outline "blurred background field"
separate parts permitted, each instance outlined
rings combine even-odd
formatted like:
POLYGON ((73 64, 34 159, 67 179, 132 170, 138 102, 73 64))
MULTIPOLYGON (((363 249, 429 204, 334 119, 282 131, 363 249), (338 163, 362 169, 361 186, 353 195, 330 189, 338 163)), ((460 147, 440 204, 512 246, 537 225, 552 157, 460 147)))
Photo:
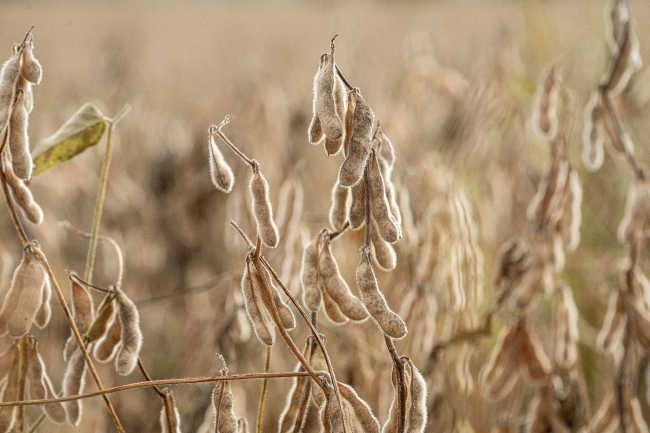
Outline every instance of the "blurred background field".
MULTIPOLYGON (((477 220, 485 263, 485 306, 491 299, 496 251, 503 242, 524 230, 526 208, 548 160, 548 145, 533 135, 529 123, 532 99, 539 75, 546 64, 561 55, 565 85, 577 93, 577 104, 569 157, 580 173, 584 189, 582 244, 568 257, 564 277, 572 287, 580 313, 581 350, 593 408, 600 402, 607 373, 595 349, 595 335, 602 324, 610 288, 617 280, 617 261, 626 254, 615 238, 631 176, 621 161, 607 156, 603 169, 595 174, 585 172, 580 159, 583 106, 607 68, 609 52, 604 35, 605 1, 312 2, 126 2, 12 1, 0 1, 0 47, 8 58, 12 44, 21 41, 26 31, 34 25, 35 53, 44 68, 43 84, 35 88, 35 105, 29 128, 33 150, 85 102, 93 102, 110 117, 128 102, 134 107, 119 127, 101 232, 118 240, 126 256, 125 290, 139 304, 144 334, 143 360, 155 379, 216 374, 222 367, 215 353, 226 356, 231 373, 263 371, 265 349, 253 336, 245 342, 232 318, 246 250, 245 244, 226 223, 235 218, 253 236, 244 212, 249 171, 230 151, 224 151, 238 178, 231 198, 214 190, 208 175, 207 130, 229 114, 232 120, 223 130, 244 152, 259 160, 276 205, 281 185, 291 175, 300 179, 305 193, 302 223, 312 234, 327 224, 330 194, 341 160, 308 143, 306 131, 311 117, 312 83, 320 55, 328 50, 330 39, 337 33, 337 62, 351 84, 359 87, 397 149, 396 178, 409 187, 415 215, 421 215, 433 194, 417 187, 431 181, 418 176, 427 170, 465 189, 477 220)), ((104 142, 65 164, 35 177, 30 185, 45 214, 44 225, 27 229, 43 246, 63 282, 66 268, 83 273, 87 243, 56 225, 66 219, 79 228, 90 230, 104 142)), ((367 375, 383 375, 390 384, 390 365, 378 331, 371 323, 335 328, 322 321, 337 371, 354 379, 349 360, 360 350, 368 359, 367 375)), ((645 67, 636 74, 621 99, 619 109, 640 161, 650 161, 646 144, 650 133, 650 75, 645 67)), ((111 396, 127 431, 158 432, 159 398, 148 389, 111 396)), ((55 307, 54 324, 36 334, 52 377, 59 387, 64 367, 60 351, 69 331, 60 310, 55 307)), ((196 431, 203 420, 212 385, 175 387, 184 431, 196 431)), ((20 245, 6 212, 0 212, 4 291, 18 261, 20 245)), ((234 384, 236 413, 255 425, 260 381, 234 384)), ((352 285, 362 237, 355 232, 334 248, 344 275, 352 285)), ((86 400, 80 431, 114 431, 101 399, 86 400)), ((290 380, 271 381, 264 431, 274 431, 290 380)), ((631 2, 643 59, 650 59, 649 3, 631 2)), ((396 311, 410 282, 400 278, 399 271, 381 274, 380 283, 396 311)), ((106 287, 114 282, 116 269, 113 251, 100 245, 95 282, 106 287)), ((283 342, 275 345, 270 371, 289 371, 296 363, 283 342)), ((368 400, 382 422, 392 395, 389 384, 383 402, 361 386, 360 395, 368 400)), ((127 378, 116 376, 111 364, 98 369, 106 387, 140 379, 138 372, 127 378)), ((409 346, 408 339, 397 348, 421 366, 425 356, 409 346)), ((550 321, 550 309, 542 305, 534 314, 537 325, 550 321)), ((281 249, 264 253, 279 268, 287 252, 281 249)), ((447 420, 430 418, 427 431, 444 431, 447 420)), ((307 334, 303 323, 292 333, 300 345, 307 334)), ((496 339, 496 332, 478 348, 485 355, 496 339)), ((48 422, 40 431, 72 431, 71 427, 56 427, 48 422)), ((476 373, 484 359, 477 359, 472 366, 476 373)), ((39 412, 30 408, 29 417, 35 419, 39 412)), ((296 267, 301 253, 295 250, 296 267)))

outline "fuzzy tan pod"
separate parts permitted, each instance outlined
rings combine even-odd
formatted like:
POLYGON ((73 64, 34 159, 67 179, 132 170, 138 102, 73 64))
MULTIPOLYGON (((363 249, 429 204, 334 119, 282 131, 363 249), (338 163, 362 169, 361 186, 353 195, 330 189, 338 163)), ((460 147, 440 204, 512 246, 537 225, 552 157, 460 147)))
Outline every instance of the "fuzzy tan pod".
POLYGON ((216 143, 212 132, 214 128, 210 127, 208 147, 209 153, 209 163, 211 179, 214 186, 221 191, 225 193, 231 193, 234 183, 234 175, 232 169, 227 163, 222 153, 216 143))
POLYGON ((23 180, 16 176, 10 163, 9 164, 5 158, 4 172, 6 180, 13 192, 13 197, 15 202, 21 209, 26 218, 32 223, 38 225, 42 223, 43 219, 43 212, 39 205, 35 201, 30 189, 27 186, 23 180))
MULTIPOLYGON (((343 125, 341 115, 337 111, 337 79, 335 69, 335 58, 333 46, 331 52, 322 56, 320 67, 314 79, 314 117, 318 116, 321 128, 326 137, 333 141, 343 136, 343 125)), ((314 133, 314 139, 318 134, 314 133)))
MULTIPOLYGON (((76 275, 72 274, 70 276, 72 299, 72 311, 74 322, 79 332, 82 336, 87 332, 94 319, 94 310, 93 299, 86 289, 83 288, 76 279, 76 275)), ((79 347, 73 333, 67 340, 64 351, 64 360, 69 360, 73 352, 79 347)))
POLYGON ((32 159, 30 153, 30 149, 28 131, 28 102, 24 92, 20 94, 19 101, 15 105, 10 117, 9 134, 9 147, 14 173, 21 179, 26 180, 30 179, 33 167, 32 159))
POLYGON ((277 288, 273 283, 267 269, 261 264, 259 260, 252 258, 251 277, 254 291, 259 294, 263 301, 265 307, 273 318, 272 310, 276 308, 281 326, 286 329, 293 329, 295 326, 295 318, 289 308, 282 300, 277 288))
POLYGON ((0 72, 0 133, 9 120, 9 116, 11 109, 15 97, 16 85, 20 75, 22 53, 15 49, 12 55, 4 64, 0 72))
POLYGON ((555 364, 561 368, 567 370, 573 367, 578 359, 578 311, 573 298, 571 290, 568 286, 561 286, 558 290, 556 313, 556 317, 554 325, 554 336, 553 359, 555 364))
MULTIPOLYGON (((82 351, 76 351, 68 362, 63 381, 63 396, 74 396, 83 393, 87 368, 82 351)), ((64 403, 68 423, 74 426, 78 425, 81 419, 82 405, 81 400, 71 400, 64 403)))
POLYGON ((40 261, 33 251, 30 245, 24 249, 23 258, 14 274, 11 286, 6 295, 0 314, 0 332, 6 331, 11 337, 18 337, 26 334, 29 330, 43 301, 44 290, 48 277, 40 261))
POLYGON ((252 196, 253 212, 257 226, 257 230, 260 237, 266 246, 273 248, 278 246, 280 238, 278 228, 273 218, 273 212, 271 202, 269 196, 269 190, 268 183, 260 171, 259 167, 256 163, 250 183, 250 191, 252 196))
POLYGON ((300 272, 300 276, 303 292, 302 298, 304 306, 311 311, 318 311, 322 302, 320 289, 318 283, 319 278, 318 271, 319 238, 322 235, 319 233, 307 243, 303 251, 302 264, 300 272))
POLYGON ((602 166, 604 159, 604 137, 603 114, 603 108, 600 102, 600 96, 599 91, 595 91, 591 96, 585 108, 584 115, 584 127, 582 136, 583 148, 582 157, 585 167, 590 171, 595 172, 602 166))
POLYGON ((620 289, 616 288, 612 292, 609 299, 608 308, 603 323, 603 325, 597 336, 596 347, 599 351, 612 360, 615 366, 618 366, 622 360, 624 352, 624 336, 627 323, 627 317, 624 299, 620 289))
POLYGON ((38 60, 34 57, 33 50, 33 38, 30 37, 25 43, 23 54, 23 61, 21 69, 21 73, 23 77, 31 83, 36 85, 40 84, 42 77, 42 68, 38 60))
POLYGON ((378 284, 374 272, 370 255, 370 248, 366 247, 362 247, 361 252, 361 259, 356 271, 356 282, 364 303, 369 313, 375 320, 386 335, 392 338, 399 339, 404 337, 407 333, 406 325, 400 317, 390 309, 383 294, 379 291, 378 284))
POLYGON ((370 107, 356 88, 349 94, 354 96, 356 105, 354 113, 353 126, 346 158, 340 168, 339 175, 339 184, 344 187, 349 187, 358 183, 362 178, 364 170, 370 151, 370 147, 372 139, 372 132, 374 120, 374 115, 370 107))
POLYGON ((122 333, 122 326, 117 314, 112 314, 111 319, 104 334, 98 339, 93 352, 95 359, 100 362, 107 362, 113 359, 119 347, 122 333))
POLYGON ((241 284, 247 313, 252 324, 256 335, 263 344, 270 346, 274 344, 275 338, 275 328, 271 317, 265 306, 262 298, 262 294, 256 291, 253 283, 252 274, 254 266, 251 259, 247 257, 246 264, 243 275, 241 284))
POLYGON ((118 350, 116 360, 116 370, 118 374, 127 375, 131 373, 137 365, 139 355, 142 345, 142 333, 140 327, 140 318, 137 308, 131 299, 119 288, 117 288, 117 312, 121 327, 120 347, 118 350))
POLYGON ((393 243, 402 238, 401 230, 397 222, 390 209, 390 205, 387 197, 385 183, 379 166, 379 162, 375 152, 372 150, 368 163, 368 170, 370 202, 372 215, 377 223, 377 227, 382 238, 388 242, 393 243))
POLYGON ((619 242, 632 245, 640 239, 646 236, 650 233, 650 183, 644 178, 636 178, 630 187, 627 198, 624 217, 619 226, 617 233, 619 242))
POLYGON ((212 398, 213 404, 218 414, 216 421, 215 432, 218 433, 237 433, 238 424, 233 409, 233 394, 228 381, 221 381, 215 387, 212 398))
POLYGON ((336 231, 341 231, 348 220, 349 205, 350 199, 350 188, 342 187, 337 181, 332 189, 331 198, 331 204, 329 214, 329 219, 332 229, 336 231))

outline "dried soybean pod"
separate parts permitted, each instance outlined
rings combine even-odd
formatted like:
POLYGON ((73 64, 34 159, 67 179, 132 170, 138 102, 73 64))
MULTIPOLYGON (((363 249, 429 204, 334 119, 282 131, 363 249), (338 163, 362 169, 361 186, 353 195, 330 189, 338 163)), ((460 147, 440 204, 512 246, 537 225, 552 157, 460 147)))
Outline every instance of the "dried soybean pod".
MULTIPOLYGON (((82 393, 85 385, 85 376, 87 368, 82 351, 76 351, 68 362, 63 381, 63 396, 74 396, 82 393)), ((73 400, 64 402, 64 406, 66 413, 68 423, 74 426, 78 425, 81 419, 81 415, 82 407, 81 400, 73 400)))
POLYGON ((342 230, 348 219, 350 188, 342 187, 337 180, 332 190, 331 197, 332 201, 329 214, 329 220, 333 230, 338 231, 342 230))
MULTIPOLYGON (((116 314, 114 314, 109 326, 102 338, 97 343, 93 352, 94 357, 100 362, 108 362, 114 357, 120 343, 122 331, 122 325, 116 314)), ((73 353, 80 353, 77 351, 73 353)))
POLYGON ((604 85, 604 90, 610 95, 615 96, 621 93, 628 83, 633 72, 641 67, 642 63, 639 52, 639 42, 631 27, 629 20, 622 27, 622 39, 619 44, 619 49, 611 70, 607 81, 604 85))
POLYGON ((23 282, 22 289, 14 310, 6 325, 7 333, 13 337, 18 337, 27 333, 43 301, 43 289, 48 277, 41 263, 32 250, 30 245, 25 250, 25 256, 27 263, 22 281, 23 282))
MULTIPOLYGON (((80 285, 76 278, 76 274, 72 273, 70 275, 72 306, 72 312, 75 324, 82 336, 87 332, 94 319, 94 310, 93 299, 86 289, 80 285)), ((78 344, 73 333, 68 339, 64 351, 64 360, 68 360, 77 348, 78 344)))
MULTIPOLYGON (((391 379, 393 390, 393 399, 390 406, 388 418, 382 429, 382 433, 398 433, 398 426, 400 414, 399 394, 398 373, 398 366, 393 365, 391 379)), ((411 386, 409 373, 402 365, 402 379, 406 392, 406 399, 402 403, 403 407, 403 411, 406 415, 405 420, 404 431, 408 431, 408 413, 410 408, 411 398, 411 386)))
POLYGON ((19 348, 18 350, 18 346, 15 342, 12 346, 0 355, 0 378, 4 378, 8 375, 12 365, 18 354, 19 348))
POLYGON ((87 331, 87 336, 89 343, 99 340, 103 336, 104 336, 113 317, 114 309, 114 304, 112 294, 108 292, 97 308, 97 317, 92 328, 87 331))
POLYGON ((248 422, 246 418, 240 418, 238 419, 237 420, 237 432, 235 433, 249 433, 248 422))
POLYGON ((497 342, 483 371, 482 377, 488 395, 500 399, 508 395, 516 383, 519 377, 518 370, 518 366, 511 356, 509 348, 517 343, 517 327, 509 324, 502 329, 497 342))
POLYGON ((208 145, 210 173, 213 185, 218 189, 225 193, 231 193, 234 183, 234 175, 232 170, 225 160, 223 155, 215 141, 213 131, 214 126, 211 126, 209 130, 209 141, 208 145))
POLYGON ((253 212, 257 226, 258 233, 265 245, 271 248, 277 247, 279 240, 279 234, 278 229, 273 219, 273 215, 272 206, 269 197, 268 184, 266 180, 259 170, 259 166, 255 160, 252 179, 251 177, 250 188, 253 200, 253 212))
POLYGON ((22 101, 21 101, 24 105, 28 115, 32 112, 33 108, 33 95, 32 84, 22 75, 18 78, 17 88, 22 91, 22 101))
POLYGON ((381 237, 392 244, 401 238, 401 230, 390 210, 390 206, 387 199, 385 186, 375 151, 371 151, 371 153, 368 164, 369 190, 372 216, 375 218, 381 237))
POLYGON ((585 108, 584 115, 584 128, 582 136, 583 146, 582 160, 585 166, 589 171, 595 172, 601 167, 604 160, 604 142, 603 109, 600 100, 599 92, 597 89, 591 96, 585 108))
POLYGON ((273 283, 267 270, 257 259, 253 259, 253 266, 251 269, 251 276, 253 284, 253 289, 261 298, 264 302, 266 307, 270 315, 274 305, 277 310, 283 328, 292 330, 295 326, 295 318, 293 314, 285 303, 281 299, 277 289, 273 283), (267 292, 271 297, 266 296, 267 292), (266 302, 270 300, 272 304, 266 302))
POLYGON ((540 77, 533 103, 533 109, 532 124, 534 132, 541 138, 547 140, 551 140, 556 134, 558 129, 557 108, 557 103, 559 91, 561 84, 561 61, 557 59, 545 68, 540 77))
POLYGON ((119 288, 116 288, 117 294, 116 300, 118 317, 121 323, 121 345, 117 352, 116 363, 116 370, 118 374, 127 375, 131 373, 136 367, 140 350, 142 346, 142 334, 139 321, 139 313, 133 301, 119 288))
POLYGON ((269 316, 268 312, 264 306, 261 298, 261 294, 255 292, 252 279, 252 264, 247 257, 246 264, 241 284, 245 303, 246 310, 251 321, 256 335, 261 342, 269 346, 273 345, 275 337, 275 329, 272 320, 269 316))
MULTIPOLYGON (((287 396, 287 401, 283 410, 279 418, 279 433, 291 433, 302 430, 305 420, 306 408, 309 397, 311 383, 311 379, 307 376, 300 376, 292 378, 292 386, 287 396)), ((309 363, 311 350, 311 339, 308 339, 305 349, 303 351, 303 355, 309 363)), ((305 372, 304 368, 299 362, 295 370, 297 372, 305 372)))
POLYGON ((617 232, 619 242, 633 244, 639 239, 643 237, 650 228, 650 184, 646 179, 637 177, 631 185, 627 195, 624 217, 619 226, 617 232))
POLYGON ((13 191, 13 197, 16 203, 18 204, 26 218, 35 225, 41 224, 43 217, 43 213, 41 208, 34 200, 32 193, 22 180, 17 177, 12 168, 5 158, 4 172, 7 182, 11 187, 13 191))
POLYGON ((162 433, 181 433, 180 424, 180 416, 173 394, 169 388, 164 388, 162 391, 164 395, 164 403, 160 417, 161 429, 162 433))
POLYGON ((324 309, 326 316, 331 322, 335 324, 340 325, 347 323, 348 318, 341 310, 336 302, 332 299, 324 285, 322 279, 319 283, 319 286, 322 297, 324 309))
POLYGON ((11 284, 9 289, 5 296, 2 307, 0 310, 0 334, 6 334, 6 326, 11 316, 16 309, 24 284, 24 277, 29 263, 33 258, 28 253, 26 247, 23 252, 23 257, 20 263, 14 272, 11 284))
POLYGON ((318 145, 323 138, 324 137, 324 133, 322 129, 320 119, 317 114, 314 114, 308 130, 308 139, 311 144, 318 145))
MULTIPOLYGON (((15 357, 10 369, 2 397, 2 402, 19 401, 20 389, 19 380, 20 372, 19 357, 15 357)), ((6 433, 10 431, 15 423, 16 413, 17 406, 0 407, 0 432, 6 433)))
POLYGON ((37 85, 40 84, 42 77, 42 68, 39 62, 35 58, 33 54, 33 39, 31 36, 25 43, 23 53, 23 61, 21 71, 22 74, 29 82, 37 85))
MULTIPOLYGON (((344 84, 338 75, 335 75, 334 88, 334 95, 338 117, 343 122, 346 116, 345 115, 347 103, 346 100, 346 93, 344 84)), ((327 135, 325 139, 325 149, 328 156, 333 156, 340 152, 343 148, 345 137, 345 130, 343 130, 343 134, 339 137, 335 139, 330 139, 327 135)), ((342 127, 345 127, 342 122, 342 127)))
POLYGON ((237 433, 237 421, 233 409, 233 396, 231 388, 228 381, 222 381, 218 383, 213 392, 213 403, 218 413, 217 424, 215 429, 215 433, 237 433))
POLYGON ((411 405, 408 414, 408 427, 406 431, 408 433, 423 433, 427 422, 426 392, 427 392, 425 379, 409 358, 403 357, 402 358, 403 363, 410 369, 410 387, 411 405))
POLYGON ((395 268, 396 266, 397 257, 394 249, 392 245, 381 237, 378 231, 379 230, 376 221, 373 216, 371 219, 372 223, 371 235, 372 245, 372 251, 375 262, 382 270, 389 271, 395 268))
POLYGON ((337 110, 336 92, 337 78, 335 74, 335 61, 334 48, 332 44, 331 53, 321 56, 321 66, 314 79, 314 112, 318 115, 322 129, 326 137, 332 140, 340 138, 343 134, 343 126, 341 118, 337 110))
POLYGON ((300 275, 303 291, 303 304, 311 311, 318 311, 321 304, 321 293, 318 284, 318 251, 320 232, 306 245, 303 254, 300 275))
MULTIPOLYGON (((58 402, 59 403, 50 403, 44 405, 44 409, 47 415, 50 419, 56 423, 65 423, 67 418, 65 409, 62 403, 58 402)), ((45 365, 43 362, 43 377, 44 383, 46 387, 47 393, 47 398, 56 398, 57 394, 54 390, 50 379, 45 370, 45 365)))
POLYGON ((396 189, 391 179, 392 169, 385 160, 379 157, 377 153, 379 166, 384 182, 386 193, 386 198, 389 205, 389 209, 395 220, 397 225, 401 229, 401 225, 402 217, 400 208, 398 202, 397 203, 396 189))
POLYGON ((397 339, 403 338, 407 333, 406 325, 403 320, 388 307, 386 300, 380 291, 378 285, 372 266, 369 247, 365 246, 361 248, 361 259, 356 271, 356 282, 364 303, 368 311, 378 324, 384 333, 390 337, 397 339))
POLYGON ((351 187, 351 200, 349 212, 349 218, 350 228, 353 230, 357 230, 363 227, 365 223, 365 182, 358 182, 357 184, 351 187))
POLYGON ((347 430, 350 430, 350 418, 351 409, 344 399, 341 400, 341 406, 339 406, 334 386, 329 380, 329 375, 323 377, 323 382, 326 399, 326 404, 321 408, 322 416, 326 421, 322 423, 329 426, 329 430, 325 430, 333 433, 343 433, 347 430), (341 412, 341 407, 342 406, 343 412, 341 412))
POLYGON ((602 118, 602 122, 604 130, 608 137, 612 146, 615 150, 623 155, 632 155, 634 152, 634 147, 632 142, 628 135, 623 130, 620 119, 613 107, 613 103, 609 95, 605 93, 606 94, 602 94, 604 110, 602 118))
POLYGON ((356 105, 354 113, 353 128, 346 157, 340 168, 339 175, 339 182, 342 186, 347 187, 353 186, 361 180, 370 150, 370 146, 372 139, 372 132, 374 119, 374 115, 370 107, 358 91, 357 88, 350 93, 354 95, 356 105))
POLYGON ((27 180, 31 177, 32 169, 32 160, 29 151, 28 120, 27 108, 24 103, 24 94, 20 93, 19 100, 15 105, 11 115, 9 128, 10 132, 9 139, 9 147, 11 155, 13 170, 17 177, 21 179, 27 180))
POLYGON ((341 396, 350 406, 356 419, 354 430, 357 431, 367 433, 379 433, 381 429, 381 426, 379 422, 372 412, 370 406, 360 398, 354 389, 350 386, 339 382, 339 391, 341 396))
POLYGON ((42 303, 36 315, 34 320, 36 325, 41 329, 45 327, 49 322, 51 317, 51 306, 50 302, 51 300, 52 290, 50 280, 47 276, 43 288, 43 298, 42 303))
POLYGON ((29 381, 29 393, 30 399, 45 399, 47 396, 47 392, 44 384, 43 371, 43 366, 42 361, 38 353, 37 342, 34 338, 30 338, 27 348, 27 378, 29 381))
POLYGON ((354 91, 348 92, 344 124, 344 134, 343 153, 346 158, 348 154, 350 142, 353 134, 354 126, 354 118, 356 107, 356 94, 354 91))
POLYGON ((578 325, 578 311, 573 298, 571 289, 563 284, 558 290, 556 317, 554 327, 554 341, 553 352, 554 364, 564 369, 569 369, 573 367, 577 361, 578 325))
POLYGON ((0 73, 0 133, 9 120, 9 114, 12 108, 14 101, 17 80, 18 80, 20 73, 22 52, 14 48, 12 55, 9 60, 5 62, 0 73))
POLYGON ((368 312, 362 302, 352 294, 347 284, 341 275, 337 264, 331 250, 331 243, 329 234, 325 234, 321 239, 321 243, 318 267, 319 273, 322 279, 322 287, 338 306, 340 310, 344 315, 352 320, 359 321, 365 320, 368 316, 368 312))

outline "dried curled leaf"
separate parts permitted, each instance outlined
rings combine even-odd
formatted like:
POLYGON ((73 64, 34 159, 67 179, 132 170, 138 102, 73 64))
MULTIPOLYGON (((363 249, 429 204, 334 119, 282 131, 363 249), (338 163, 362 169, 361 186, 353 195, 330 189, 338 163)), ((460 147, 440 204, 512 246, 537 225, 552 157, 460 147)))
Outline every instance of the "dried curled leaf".
POLYGON ((97 144, 104 134, 109 119, 93 104, 86 103, 55 133, 43 142, 33 158, 34 166, 32 176, 39 174, 50 168, 69 160, 86 149, 97 144))

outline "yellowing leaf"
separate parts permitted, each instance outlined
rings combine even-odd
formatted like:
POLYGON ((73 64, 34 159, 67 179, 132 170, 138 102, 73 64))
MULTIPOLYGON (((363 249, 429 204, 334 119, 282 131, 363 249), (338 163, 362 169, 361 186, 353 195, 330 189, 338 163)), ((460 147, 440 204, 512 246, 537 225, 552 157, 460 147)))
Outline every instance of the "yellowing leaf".
POLYGON ((109 119, 93 104, 86 103, 54 134, 43 142, 38 153, 33 156, 34 167, 32 175, 34 176, 50 168, 69 160, 89 147, 97 144, 104 134, 109 119))

